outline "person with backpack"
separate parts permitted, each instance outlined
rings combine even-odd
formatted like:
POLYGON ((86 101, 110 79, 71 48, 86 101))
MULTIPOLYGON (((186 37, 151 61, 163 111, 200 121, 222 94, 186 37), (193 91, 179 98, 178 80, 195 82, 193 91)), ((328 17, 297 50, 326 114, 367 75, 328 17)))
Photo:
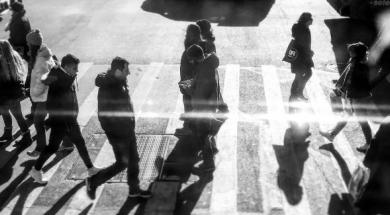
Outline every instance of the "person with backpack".
POLYGON ((129 186, 129 197, 140 197, 147 198, 151 197, 151 191, 141 190, 138 177, 139 173, 139 155, 137 149, 137 142, 135 132, 135 119, 133 106, 129 94, 127 82, 127 77, 130 73, 129 68, 129 62, 121 57, 115 57, 111 63, 111 67, 106 73, 102 73, 97 76, 95 80, 95 84, 99 88, 98 93, 98 118, 103 129, 107 137, 109 143, 112 146, 116 161, 110 166, 105 168, 95 175, 86 179, 87 194, 91 199, 95 199, 96 188, 109 179, 127 168, 127 182, 129 186))
POLYGON ((55 63, 52 57, 53 55, 50 49, 46 45, 42 44, 43 37, 39 30, 34 30, 27 34, 26 39, 29 46, 30 52, 29 71, 30 75, 27 76, 26 82, 30 82, 29 87, 29 93, 32 104, 33 123, 36 129, 37 135, 37 146, 33 151, 29 151, 28 155, 32 157, 38 157, 43 150, 46 146, 45 119, 47 114, 46 109, 46 103, 48 94, 49 86, 44 84, 42 81, 42 77, 48 73, 49 73, 50 69, 54 67, 55 63))
POLYGON ((28 49, 29 51, 28 45, 26 39, 27 34, 31 31, 30 21, 26 15, 26 11, 25 11, 23 3, 16 1, 18 2, 13 2, 10 7, 10 8, 12 12, 11 19, 7 26, 5 30, 10 32, 9 37, 9 41, 10 43, 16 51, 20 54, 22 58, 28 61, 28 49))
POLYGON ((311 68, 315 66, 311 57, 315 54, 311 49, 311 35, 309 27, 313 21, 312 15, 307 12, 301 13, 301 15, 297 23, 293 25, 292 30, 292 36, 294 39, 294 48, 298 51, 298 55, 296 60, 291 63, 291 72, 295 74, 295 77, 291 87, 291 96, 298 99, 308 100, 303 94, 304 89, 306 85, 312 74, 312 70, 311 68))
MULTIPOLYGON (((366 144, 356 149, 361 152, 366 151, 372 139, 372 134, 371 129, 368 123, 368 119, 371 115, 372 111, 369 110, 373 105, 371 90, 373 86, 370 82, 369 75, 369 67, 367 64, 368 47, 361 42, 348 45, 348 49, 350 56, 348 64, 336 84, 335 94, 344 98, 345 98, 346 104, 343 111, 349 115, 355 114, 361 127, 366 140, 366 144)), ((332 142, 339 132, 346 126, 347 122, 345 121, 340 121, 332 130, 325 132, 320 130, 320 134, 332 142)))
POLYGON ((12 132, 12 119, 10 113, 14 116, 19 126, 22 133, 22 138, 19 143, 21 143, 24 145, 31 144, 32 140, 31 137, 30 132, 25 119, 22 114, 20 101, 24 98, 24 90, 23 83, 24 77, 26 70, 23 60, 19 54, 14 50, 8 41, 4 40, 0 40, 0 65, 1 63, 0 72, 0 113, 3 118, 5 126, 3 135, 0 138, 0 142, 6 142, 12 140, 13 137, 12 132))
POLYGON ((47 110, 49 113, 49 118, 51 127, 51 131, 48 144, 40 155, 30 173, 31 176, 37 183, 44 184, 48 183, 43 179, 42 168, 44 164, 50 156, 56 153, 64 137, 67 135, 76 147, 88 171, 88 176, 91 176, 97 173, 101 169, 94 167, 87 150, 85 141, 81 133, 77 118, 79 110, 76 92, 76 86, 75 81, 78 70, 79 59, 72 54, 68 54, 61 59, 61 66, 57 65, 52 68, 49 73, 44 74, 41 79, 43 84, 49 86, 49 88, 46 105, 47 110))

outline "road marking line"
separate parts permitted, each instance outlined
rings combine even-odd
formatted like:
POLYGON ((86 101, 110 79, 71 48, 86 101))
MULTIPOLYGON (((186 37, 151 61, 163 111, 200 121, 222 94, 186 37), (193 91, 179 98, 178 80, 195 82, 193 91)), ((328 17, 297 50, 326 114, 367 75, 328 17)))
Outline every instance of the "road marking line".
POLYGON ((166 130, 166 134, 173 134, 175 133, 175 129, 182 127, 183 123, 181 120, 179 120, 181 113, 184 113, 184 108, 183 99, 182 101, 183 95, 180 93, 178 93, 177 101, 174 113, 172 115, 169 120, 166 130))
MULTIPOLYGON (((145 72, 133 93, 132 98, 135 113, 135 117, 136 123, 140 117, 136 114, 138 110, 138 114, 142 111, 142 107, 146 102, 149 94, 153 86, 153 84, 158 76, 163 66, 163 63, 151 63, 147 71, 145 72)), ((91 200, 86 194, 86 187, 81 188, 74 196, 65 213, 65 215, 79 214, 82 211, 87 207, 92 204, 92 208, 90 209, 88 214, 92 214, 101 195, 106 184, 103 184, 97 188, 96 192, 96 196, 95 200, 91 200)), ((96 165, 99 164, 106 166, 108 166, 106 160, 114 161, 115 160, 111 145, 106 141, 103 146, 98 155, 95 161, 96 165)))
MULTIPOLYGON (((264 65, 262 68, 263 81, 268 113, 270 118, 269 123, 270 135, 264 135, 265 142, 260 141, 259 147, 260 165, 260 181, 263 193, 264 206, 265 214, 280 213, 284 209, 286 214, 311 214, 310 207, 307 198, 305 188, 301 179, 300 184, 303 189, 302 199, 297 205, 290 205, 277 184, 278 172, 279 166, 272 145, 283 145, 284 139, 284 133, 288 127, 287 116, 285 112, 283 98, 281 92, 279 80, 275 66, 264 65)), ((263 131, 265 130, 260 130, 260 136, 263 131)))
POLYGON ((92 67, 93 63, 91 62, 84 62, 80 63, 78 67, 79 71, 77 75, 77 81, 80 81, 84 76, 88 70, 92 67))
POLYGON ((237 214, 237 195, 238 191, 237 178, 237 129, 238 119, 239 97, 239 73, 240 69, 239 65, 226 65, 225 79, 223 93, 224 100, 229 106, 230 113, 229 118, 221 128, 217 140, 218 148, 220 150, 216 157, 216 169, 214 173, 214 178, 213 182, 210 209, 212 214, 221 213, 237 214))

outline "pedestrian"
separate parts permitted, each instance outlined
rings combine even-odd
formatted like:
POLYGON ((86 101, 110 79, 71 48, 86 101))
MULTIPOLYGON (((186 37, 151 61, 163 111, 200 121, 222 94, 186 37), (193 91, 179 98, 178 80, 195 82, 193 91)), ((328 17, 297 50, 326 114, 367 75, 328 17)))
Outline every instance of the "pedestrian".
POLYGON ((88 176, 91 176, 97 173, 100 169, 94 167, 91 160, 86 147, 86 144, 82 135, 77 119, 79 109, 77 99, 75 81, 78 70, 79 59, 72 54, 68 54, 61 59, 61 66, 58 65, 54 67, 42 77, 42 83, 50 86, 48 93, 47 104, 51 125, 51 131, 48 145, 40 155, 30 173, 31 176, 37 183, 44 184, 48 183, 42 178, 42 168, 44 164, 52 154, 56 153, 64 137, 68 136, 75 145, 84 163, 88 170, 88 176))
POLYGON ((112 146, 116 161, 111 166, 107 167, 95 175, 86 179, 87 193, 90 198, 94 200, 97 187, 120 172, 127 168, 127 182, 129 186, 129 197, 140 197, 147 198, 151 196, 151 191, 141 190, 138 177, 139 173, 139 157, 137 149, 137 142, 135 134, 135 119, 133 106, 129 94, 127 82, 127 77, 130 73, 129 68, 129 62, 121 57, 116 57, 112 60, 111 67, 106 73, 102 73, 98 75, 95 81, 96 86, 99 87, 98 96, 98 118, 110 144, 112 146))
POLYGON ((50 69, 54 67, 55 63, 52 57, 52 52, 46 45, 42 45, 42 41, 43 37, 39 30, 33 30, 26 37, 31 53, 29 67, 31 72, 30 79, 30 84, 29 88, 30 96, 32 102, 33 112, 33 123, 36 129, 37 135, 37 146, 33 151, 29 151, 28 155, 32 157, 38 157, 44 149, 46 145, 45 124, 45 119, 47 114, 46 109, 46 103, 48 94, 49 86, 44 84, 41 79, 45 75, 49 74, 50 69))
POLYGON ((192 121, 195 135, 199 142, 202 150, 203 161, 202 168, 206 171, 212 171, 215 169, 214 156, 216 148, 215 143, 214 135, 211 121, 217 112, 218 106, 218 99, 219 86, 218 73, 217 69, 219 65, 219 60, 215 53, 204 55, 203 49, 197 45, 193 45, 185 52, 191 63, 196 65, 195 71, 196 75, 192 98, 191 99, 191 105, 196 116, 192 121))
POLYGON ((312 74, 312 69, 311 69, 314 65, 312 58, 314 53, 311 49, 311 33, 309 27, 313 21, 312 15, 307 12, 301 13, 301 15, 297 23, 294 24, 292 28, 292 36, 295 40, 294 47, 298 52, 298 56, 296 60, 291 63, 291 70, 295 75, 295 77, 291 87, 291 97, 307 100, 307 98, 303 96, 303 91, 305 87, 307 82, 310 78, 312 74))
POLYGON ((201 19, 203 20, 199 20, 195 23, 199 26, 201 32, 201 36, 204 41, 206 42, 204 52, 207 54, 214 52, 216 53, 215 38, 211 27, 211 23, 207 20, 205 19, 201 19))
MULTIPOLYGON (((372 137, 371 129, 368 123, 368 118, 372 116, 373 111, 369 110, 373 108, 374 104, 372 100, 372 95, 371 91, 372 87, 369 77, 369 68, 367 64, 367 55, 368 47, 361 42, 348 45, 348 49, 350 57, 348 64, 336 84, 336 88, 335 93, 345 99, 344 112, 349 115, 355 114, 361 127, 366 140, 366 144, 357 148, 358 151, 365 152, 370 144, 372 137)), ((320 134, 325 137, 331 142, 341 130, 346 126, 347 122, 345 121, 341 121, 332 129, 326 132, 320 131, 320 134)))
POLYGON ((13 47, 22 57, 24 59, 28 62, 28 47, 26 39, 27 34, 31 31, 31 28, 30 23, 25 11, 23 3, 19 2, 15 2, 11 4, 10 8, 12 13, 10 22, 8 24, 5 30, 10 32, 9 37, 9 41, 10 43, 13 47))
POLYGON ((4 40, 0 40, 0 65, 1 63, 0 72, 0 113, 3 118, 5 126, 3 135, 0 137, 0 141, 9 141, 13 139, 12 132, 12 119, 10 113, 14 116, 19 126, 22 133, 22 138, 20 142, 24 145, 30 144, 32 141, 29 129, 21 111, 21 106, 20 102, 24 97, 24 89, 23 85, 24 77, 26 73, 26 69, 23 60, 19 54, 14 50, 8 41, 4 40))

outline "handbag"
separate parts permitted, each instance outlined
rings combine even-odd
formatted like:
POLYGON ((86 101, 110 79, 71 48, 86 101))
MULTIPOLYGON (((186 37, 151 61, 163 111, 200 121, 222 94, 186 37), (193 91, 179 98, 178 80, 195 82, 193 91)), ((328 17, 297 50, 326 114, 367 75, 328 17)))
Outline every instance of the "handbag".
POLYGON ((299 53, 295 46, 295 41, 296 40, 292 39, 289 44, 285 52, 284 56, 282 60, 283 61, 290 63, 292 63, 296 61, 298 57, 299 53))
POLYGON ((195 79, 187 79, 189 80, 185 80, 178 82, 179 88, 182 94, 189 95, 191 96, 193 94, 195 79))

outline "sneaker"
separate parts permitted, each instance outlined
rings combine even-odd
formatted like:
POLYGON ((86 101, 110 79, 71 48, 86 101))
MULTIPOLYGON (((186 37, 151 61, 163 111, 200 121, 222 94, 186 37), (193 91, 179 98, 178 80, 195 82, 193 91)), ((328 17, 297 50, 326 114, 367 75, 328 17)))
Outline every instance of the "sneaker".
POLYGON ((37 170, 33 167, 31 171, 30 170, 30 175, 34 180, 34 182, 41 184, 47 184, 48 182, 44 180, 43 179, 43 172, 38 170, 37 170))
POLYGON ((89 177, 85 179, 86 189, 87 194, 90 199, 94 200, 96 197, 96 187, 92 186, 91 178, 89 177))
POLYGON ((146 190, 142 190, 138 187, 136 188, 130 188, 129 194, 128 196, 132 198, 139 197, 144 198, 148 198, 152 197, 152 193, 150 191, 146 190))
POLYGON ((58 152, 69 151, 73 151, 75 147, 73 146, 67 146, 61 145, 58 150, 58 152))
POLYGON ((333 135, 329 132, 327 132, 319 131, 320 135, 326 138, 328 141, 333 142, 333 141, 335 137, 334 135, 333 135))
POLYGON ((41 153, 41 152, 34 150, 32 151, 28 151, 27 154, 28 155, 31 157, 39 157, 41 153))
POLYGON ((362 153, 366 153, 369 148, 369 145, 367 144, 364 145, 356 148, 356 150, 362 153))
POLYGON ((308 101, 309 99, 302 95, 298 95, 300 96, 297 96, 297 98, 303 100, 304 101, 308 101))
POLYGON ((206 162, 208 163, 203 162, 200 166, 201 169, 205 172, 212 172, 216 169, 214 161, 210 162, 206 162))
POLYGON ((102 168, 92 167, 87 170, 88 174, 88 177, 90 177, 96 174, 100 171, 102 170, 100 169, 102 168))

